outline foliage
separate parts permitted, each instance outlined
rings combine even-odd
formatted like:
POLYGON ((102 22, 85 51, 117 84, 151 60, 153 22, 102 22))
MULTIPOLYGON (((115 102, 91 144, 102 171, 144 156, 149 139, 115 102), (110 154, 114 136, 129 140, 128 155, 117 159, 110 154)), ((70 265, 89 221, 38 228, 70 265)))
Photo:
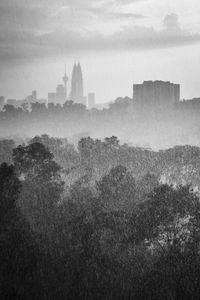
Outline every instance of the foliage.
POLYGON ((24 216, 26 217, 29 222, 32 229, 38 233, 38 238, 45 239, 50 242, 50 238, 54 225, 53 220, 56 213, 56 208, 61 198, 63 191, 63 184, 60 173, 61 168, 54 160, 53 156, 45 146, 39 143, 34 143, 27 146, 20 146, 13 150, 13 157, 15 169, 22 182, 22 190, 17 204, 20 206, 24 216))
POLYGON ((198 168, 199 152, 192 148, 175 148, 169 151, 155 153, 149 150, 134 148, 127 145, 121 145, 116 137, 107 138, 103 141, 87 137, 80 140, 77 150, 71 148, 68 141, 43 136, 32 139, 27 145, 19 146, 13 151, 13 166, 9 166, 5 163, 0 166, 0 244, 1 248, 0 263, 0 299, 106 299, 156 299, 198 299, 200 294, 200 205, 199 196, 189 184, 183 185, 162 183, 161 176, 170 164, 184 167, 184 162, 198 168), (70 169, 67 156, 65 168, 68 172, 63 183, 63 166, 58 164, 65 151, 72 153, 74 167, 70 169))
POLYGON ((19 196, 21 185, 15 173, 13 166, 9 166, 5 163, 0 166, 0 247, 1 251, 0 258, 0 299, 27 299, 31 293, 33 293, 36 286, 36 277, 35 275, 37 271, 39 254, 38 251, 37 246, 34 241, 32 233, 30 230, 28 225, 22 217, 19 210, 18 211, 16 201, 19 196))

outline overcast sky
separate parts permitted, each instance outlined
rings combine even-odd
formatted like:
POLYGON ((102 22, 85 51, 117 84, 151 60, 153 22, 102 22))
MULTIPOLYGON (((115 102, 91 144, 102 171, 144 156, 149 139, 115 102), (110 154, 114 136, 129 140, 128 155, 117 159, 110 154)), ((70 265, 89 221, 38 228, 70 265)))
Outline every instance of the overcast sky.
POLYGON ((156 79, 168 80, 181 83, 182 97, 187 98, 200 96, 200 0, 194 0, 46 0, 0 0, 0 95, 4 95, 8 98, 23 98, 34 89, 38 90, 39 97, 47 97, 47 91, 54 91, 56 86, 61 80, 64 70, 64 64, 67 63, 67 71, 70 78, 74 59, 80 59, 83 68, 85 92, 96 92, 98 102, 110 101, 118 96, 132 95, 132 84, 143 80, 156 79))

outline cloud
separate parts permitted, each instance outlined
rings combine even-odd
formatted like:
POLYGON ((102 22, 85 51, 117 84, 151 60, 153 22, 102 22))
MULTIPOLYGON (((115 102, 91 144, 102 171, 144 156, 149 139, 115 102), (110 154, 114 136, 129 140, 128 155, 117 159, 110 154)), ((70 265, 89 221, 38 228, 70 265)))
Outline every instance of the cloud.
POLYGON ((116 2, 122 5, 126 5, 134 3, 148 1, 146 0, 116 0, 116 2))
POLYGON ((81 30, 64 29, 62 30, 58 29, 54 31, 42 34, 38 39, 35 39, 39 44, 48 47, 54 47, 62 51, 66 51, 73 52, 71 51, 106 50, 137 49, 156 48, 174 46, 179 46, 193 43, 200 42, 200 34, 193 34, 181 28, 177 15, 173 14, 165 17, 163 21, 163 29, 159 31, 149 27, 133 25, 134 26, 124 26, 118 31, 112 34, 103 34, 102 32, 89 30, 81 30))
POLYGON ((137 22, 143 20, 145 24, 145 16, 126 9, 126 5, 149 0, 47 0, 17 0, 1 0, 0 5, 0 61, 15 61, 23 59, 30 59, 55 55, 58 53, 74 53, 92 51, 107 51, 112 50, 119 51, 123 49, 135 50, 142 49, 157 48, 178 46, 200 42, 200 35, 192 33, 182 28, 178 16, 174 14, 167 15, 163 21, 163 29, 160 30, 142 25, 138 26, 137 22))
POLYGON ((153 28, 142 26, 125 27, 119 32, 111 37, 112 43, 116 47, 127 49, 142 49, 157 48, 161 48, 179 46, 191 44, 200 42, 200 34, 198 33, 194 34, 182 28, 177 14, 170 14, 165 17, 163 21, 163 30, 156 30, 153 28))
POLYGON ((0 0, 0 59, 15 59, 42 55, 62 50, 72 50, 76 48, 81 49, 81 42, 84 50, 86 48, 85 43, 87 44, 91 38, 95 40, 94 33, 88 34, 94 26, 94 32, 102 26, 108 26, 113 25, 114 28, 117 22, 125 22, 137 19, 142 18, 142 15, 129 12, 123 12, 115 6, 120 0, 33 0, 35 1, 27 0, 0 0))

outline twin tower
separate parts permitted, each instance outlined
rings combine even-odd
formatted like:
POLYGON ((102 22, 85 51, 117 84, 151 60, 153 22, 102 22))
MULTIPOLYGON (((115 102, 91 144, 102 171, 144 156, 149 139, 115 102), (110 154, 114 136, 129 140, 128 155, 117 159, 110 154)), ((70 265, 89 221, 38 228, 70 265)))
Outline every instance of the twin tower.
POLYGON ((95 93, 89 93, 88 95, 88 99, 84 96, 83 85, 83 78, 81 66, 79 62, 77 64, 75 61, 73 68, 71 82, 71 89, 70 93, 68 93, 67 88, 69 78, 68 77, 66 73, 66 67, 65 69, 65 73, 62 79, 62 80, 64 84, 61 84, 57 85, 56 91, 48 93, 48 104, 53 103, 58 103, 62 105, 68 100, 68 101, 72 100, 75 104, 76 103, 82 104, 86 106, 90 109, 95 107, 95 93))
POLYGON ((65 76, 64 74, 63 80, 65 87, 66 93, 66 97, 68 100, 72 100, 73 102, 82 104, 86 105, 86 100, 84 96, 83 89, 83 78, 81 66, 79 62, 77 63, 75 63, 73 69, 72 73, 71 86, 71 91, 69 95, 67 97, 67 84, 68 78, 65 70, 65 76))

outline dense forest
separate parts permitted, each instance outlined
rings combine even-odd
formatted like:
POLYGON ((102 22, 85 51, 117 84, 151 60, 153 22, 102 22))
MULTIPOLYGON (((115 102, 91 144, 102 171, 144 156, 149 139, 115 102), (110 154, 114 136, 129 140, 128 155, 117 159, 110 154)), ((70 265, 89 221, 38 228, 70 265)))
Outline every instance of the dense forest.
POLYGON ((189 146, 178 146, 174 148, 157 152, 120 143, 115 136, 101 140, 93 139, 89 137, 80 139, 76 148, 67 139, 53 138, 43 134, 30 140, 19 141, 7 140, 0 140, 0 245, 1 249, 0 262, 0 299, 103 299, 199 299, 200 291, 200 203, 199 198, 200 148, 189 146))

